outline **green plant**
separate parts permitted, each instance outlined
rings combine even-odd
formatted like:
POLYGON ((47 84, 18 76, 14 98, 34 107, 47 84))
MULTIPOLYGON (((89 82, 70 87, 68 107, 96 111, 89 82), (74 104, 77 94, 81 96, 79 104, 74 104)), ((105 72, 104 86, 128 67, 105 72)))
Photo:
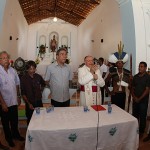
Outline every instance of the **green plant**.
POLYGON ((65 63, 68 64, 70 63, 70 59, 68 58, 67 58, 65 63))
POLYGON ((46 52, 46 46, 42 44, 41 46, 40 44, 39 50, 39 54, 45 54, 46 52))
POLYGON ((36 64, 39 64, 40 62, 40 60, 38 56, 35 61, 36 64))

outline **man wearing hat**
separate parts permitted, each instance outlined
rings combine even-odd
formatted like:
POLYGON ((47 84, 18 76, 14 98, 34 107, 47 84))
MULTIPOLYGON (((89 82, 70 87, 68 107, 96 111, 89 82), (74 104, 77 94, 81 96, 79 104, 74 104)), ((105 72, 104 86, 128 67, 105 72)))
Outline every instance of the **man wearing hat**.
POLYGON ((124 63, 126 63, 128 59, 128 54, 125 52, 123 52, 123 47, 125 47, 121 45, 121 41, 119 46, 118 44, 118 52, 116 52, 111 55, 110 56, 108 61, 111 63, 115 63, 115 66, 117 67, 113 67, 109 70, 110 72, 107 77, 105 81, 106 82, 105 86, 106 90, 111 96, 111 100, 112 104, 114 104, 123 109, 125 109, 126 93, 125 89, 129 86, 130 76, 130 71, 127 70, 123 68, 124 63), (108 84, 106 83, 110 82, 111 79, 112 81, 113 90, 111 92, 108 88, 107 86, 108 84))

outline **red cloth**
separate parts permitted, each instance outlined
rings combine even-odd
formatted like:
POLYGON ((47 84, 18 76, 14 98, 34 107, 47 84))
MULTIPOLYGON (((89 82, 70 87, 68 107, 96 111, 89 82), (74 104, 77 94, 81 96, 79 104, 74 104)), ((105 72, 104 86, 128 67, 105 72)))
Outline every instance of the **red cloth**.
POLYGON ((91 106, 94 110, 99 111, 107 110, 105 108, 100 105, 93 105, 91 106))
MULTIPOLYGON (((92 86, 92 92, 97 92, 97 86, 92 86)), ((85 91, 85 89, 83 85, 81 85, 80 89, 81 91, 85 91)))

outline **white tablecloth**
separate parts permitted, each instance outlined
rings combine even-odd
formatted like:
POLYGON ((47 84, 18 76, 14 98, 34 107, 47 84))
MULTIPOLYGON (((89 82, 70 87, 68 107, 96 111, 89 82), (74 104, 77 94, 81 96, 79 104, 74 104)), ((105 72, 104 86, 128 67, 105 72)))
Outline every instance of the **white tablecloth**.
POLYGON ((97 112, 90 107, 90 111, 86 112, 83 111, 83 107, 75 107, 59 108, 55 108, 54 112, 46 113, 45 108, 42 108, 41 112, 39 115, 34 112, 30 123, 27 130, 26 139, 25 149, 28 150, 96 150, 96 144, 97 146, 97 150, 137 150, 139 141, 138 128, 138 123, 136 119, 132 116, 114 105, 112 105, 113 109, 112 113, 110 114, 107 113, 107 110, 97 112), (98 122, 98 115, 99 117, 99 125, 98 122), (98 136, 97 135, 98 131, 98 136))
MULTIPOLYGON (((50 88, 46 88, 48 87, 44 88, 42 95, 42 102, 45 103, 51 103, 51 99, 48 98, 48 97, 50 93, 50 88)), ((73 94, 75 94, 76 92, 75 99, 76 101, 77 99, 77 89, 71 89, 70 87, 69 92, 70 96, 70 100, 73 100, 72 99, 73 94)), ((73 101, 69 102, 71 103, 73 101)))

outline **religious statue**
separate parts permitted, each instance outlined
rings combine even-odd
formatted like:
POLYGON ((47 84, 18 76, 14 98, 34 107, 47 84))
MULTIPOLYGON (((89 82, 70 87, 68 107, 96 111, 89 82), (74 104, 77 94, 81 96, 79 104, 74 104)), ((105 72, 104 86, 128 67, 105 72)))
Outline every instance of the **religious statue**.
POLYGON ((55 38, 55 35, 53 35, 53 39, 51 39, 50 44, 51 52, 55 52, 55 51, 57 47, 57 42, 55 38))

